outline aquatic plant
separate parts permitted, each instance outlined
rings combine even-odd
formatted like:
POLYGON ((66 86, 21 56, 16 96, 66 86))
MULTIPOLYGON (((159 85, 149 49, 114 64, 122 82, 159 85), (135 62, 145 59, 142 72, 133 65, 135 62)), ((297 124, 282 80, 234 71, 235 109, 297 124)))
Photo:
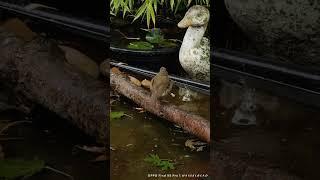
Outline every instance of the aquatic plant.
POLYGON ((110 113, 110 120, 118 119, 125 115, 126 114, 122 111, 113 111, 111 112, 110 113))
POLYGON ((156 45, 160 47, 170 48, 175 47, 177 47, 176 41, 175 43, 174 40, 170 39, 165 39, 163 34, 159 28, 154 28, 152 29, 142 29, 148 32, 147 33, 145 37, 146 41, 142 41, 144 40, 130 42, 128 46, 129 49, 144 50, 150 50, 154 48, 154 45, 156 45))
POLYGON ((160 159, 158 155, 156 154, 148 154, 150 155, 143 160, 150 163, 153 165, 161 168, 161 170, 170 170, 175 169, 174 166, 175 165, 171 162, 170 162, 171 160, 160 159))
POLYGON ((134 42, 130 42, 128 46, 129 49, 144 50, 149 50, 153 49, 154 46, 150 43, 149 42, 141 41, 136 41, 134 42))
POLYGON ((144 18, 146 19, 148 28, 150 27, 150 21, 152 21, 154 27, 155 27, 156 21, 156 16, 158 13, 158 9, 159 11, 158 5, 159 5, 163 8, 167 8, 171 10, 172 12, 177 13, 178 10, 185 10, 192 4, 203 5, 210 6, 209 2, 211 1, 209 0, 111 0, 110 3, 110 14, 117 16, 121 11, 123 19, 128 13, 129 13, 133 15, 134 17, 133 21, 136 21, 137 19, 144 18))

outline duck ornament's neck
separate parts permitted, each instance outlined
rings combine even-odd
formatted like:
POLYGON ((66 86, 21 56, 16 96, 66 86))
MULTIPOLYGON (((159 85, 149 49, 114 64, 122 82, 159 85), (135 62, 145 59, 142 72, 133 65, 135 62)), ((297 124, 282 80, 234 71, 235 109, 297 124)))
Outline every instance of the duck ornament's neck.
POLYGON ((187 30, 183 39, 183 42, 180 49, 180 53, 182 53, 187 50, 190 50, 191 48, 195 48, 200 46, 200 43, 203 37, 207 27, 207 24, 203 26, 193 27, 195 26, 189 26, 187 30))

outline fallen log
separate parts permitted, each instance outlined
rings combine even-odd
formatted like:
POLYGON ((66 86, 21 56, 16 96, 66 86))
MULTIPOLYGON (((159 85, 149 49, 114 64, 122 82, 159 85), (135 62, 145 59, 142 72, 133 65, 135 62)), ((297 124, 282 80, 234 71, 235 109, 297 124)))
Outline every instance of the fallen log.
POLYGON ((109 130, 107 123, 109 110, 108 105, 108 84, 93 78, 65 63, 65 57, 63 52, 56 44, 49 40, 43 39, 38 37, 29 42, 25 42, 14 35, 0 28, 0 81, 1 85, 12 87, 14 94, 18 95, 31 102, 45 107, 51 111, 68 120, 87 134, 96 138, 100 142, 104 144, 108 144, 109 130))
POLYGON ((202 117, 197 115, 192 114, 181 109, 176 106, 166 103, 162 103, 158 100, 152 100, 150 97, 150 92, 146 90, 141 87, 135 85, 130 81, 128 77, 118 70, 114 71, 110 71, 110 84, 113 89, 128 98, 132 100, 146 110, 158 116, 168 120, 180 126, 185 130, 196 136, 203 141, 210 142, 210 122, 202 117))

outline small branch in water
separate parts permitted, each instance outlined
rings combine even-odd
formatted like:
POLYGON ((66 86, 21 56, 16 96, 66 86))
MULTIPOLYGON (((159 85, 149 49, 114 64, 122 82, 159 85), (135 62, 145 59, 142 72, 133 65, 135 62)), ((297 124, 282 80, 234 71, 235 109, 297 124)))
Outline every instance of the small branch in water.
POLYGON ((45 166, 44 168, 52 171, 56 173, 61 174, 73 180, 74 178, 70 175, 66 173, 59 170, 53 168, 49 166, 45 166))
POLYGON ((119 30, 114 30, 120 33, 123 37, 129 40, 140 40, 140 38, 134 38, 126 36, 126 35, 119 30))
POLYGON ((9 128, 9 127, 22 123, 32 123, 32 121, 16 121, 8 124, 0 130, 0 135, 4 133, 3 132, 9 128))

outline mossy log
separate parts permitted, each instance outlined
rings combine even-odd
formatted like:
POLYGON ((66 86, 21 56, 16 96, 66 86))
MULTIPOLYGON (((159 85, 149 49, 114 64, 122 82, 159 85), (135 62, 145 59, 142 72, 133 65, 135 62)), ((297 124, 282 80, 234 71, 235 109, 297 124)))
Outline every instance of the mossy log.
POLYGON ((40 105, 59 115, 61 117, 68 120, 87 134, 96 138, 100 142, 104 144, 108 143, 109 132, 108 123, 108 115, 109 111, 108 104, 108 84, 93 78, 67 64, 65 58, 63 51, 52 41, 40 38, 36 38, 30 41, 26 42, 1 28, 0 29, 0 80, 1 86, 11 87, 15 95, 23 98, 32 104, 40 105))

